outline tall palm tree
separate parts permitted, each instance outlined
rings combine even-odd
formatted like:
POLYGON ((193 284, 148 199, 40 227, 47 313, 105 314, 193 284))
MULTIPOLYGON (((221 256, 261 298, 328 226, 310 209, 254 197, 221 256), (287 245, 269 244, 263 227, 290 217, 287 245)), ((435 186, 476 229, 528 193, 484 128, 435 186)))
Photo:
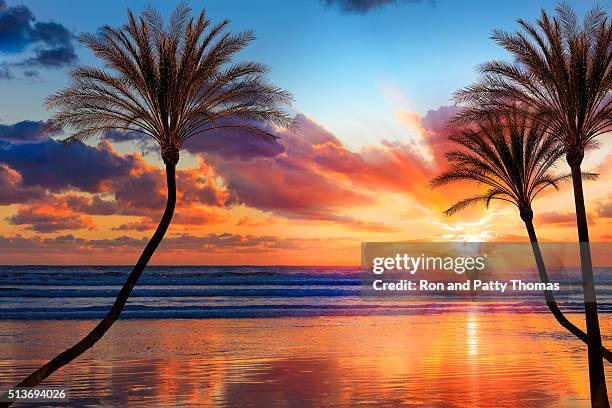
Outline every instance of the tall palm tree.
MULTIPOLYGON (((532 247, 540 279, 544 283, 550 282, 533 223, 532 201, 543 191, 548 188, 558 188, 558 183, 570 178, 570 175, 554 175, 551 171, 563 153, 559 148, 555 138, 545 132, 543 126, 528 120, 526 116, 516 113, 504 113, 482 117, 480 124, 455 128, 450 138, 460 147, 446 154, 450 166, 448 170, 434 178, 431 183, 434 188, 453 183, 470 182, 486 187, 486 191, 459 201, 446 210, 445 214, 450 216, 474 204, 481 203, 488 205, 495 199, 515 204, 525 225, 532 247)), ((588 343, 587 335, 567 319, 559 307, 552 292, 545 289, 544 294, 548 308, 559 323, 583 342, 588 343)), ((612 362, 612 353, 602 346, 602 353, 607 360, 612 362)), ((583 178, 594 178, 592 173, 584 173, 583 178)))
POLYGON ((182 4, 174 10, 167 25, 156 11, 149 9, 136 16, 128 10, 128 23, 118 29, 106 26, 97 34, 84 34, 80 40, 105 63, 105 68, 81 67, 72 73, 72 84, 48 98, 47 106, 58 110, 52 120, 55 125, 70 128, 74 131, 68 140, 83 140, 113 129, 137 131, 158 142, 165 167, 168 193, 167 204, 159 225, 141 255, 107 314, 95 328, 74 346, 63 352, 20 382, 17 387, 32 387, 83 353, 98 341, 118 318, 132 290, 167 230, 173 215, 176 201, 175 168, 179 160, 179 150, 188 139, 218 128, 234 128, 249 132, 273 141, 276 136, 253 123, 264 122, 279 126, 290 126, 290 117, 283 107, 291 102, 290 94, 270 84, 266 78, 267 68, 255 62, 232 63, 232 57, 254 39, 253 33, 249 31, 233 34, 226 31, 228 20, 212 25, 203 11, 196 17, 191 16, 189 8, 182 4))
POLYGON ((562 144, 572 176, 581 260, 587 331, 589 339, 588 349, 591 401, 594 406, 609 407, 601 352, 601 340, 586 213, 581 174, 581 166, 585 151, 596 146, 596 138, 612 128, 612 24, 603 10, 597 7, 587 13, 582 23, 578 22, 577 16, 567 4, 563 3, 556 9, 556 15, 550 17, 544 10, 535 25, 523 20, 518 20, 521 30, 514 33, 495 31, 491 37, 512 55, 514 62, 494 61, 483 64, 481 68, 482 75, 478 82, 456 93, 456 100, 468 107, 459 120, 469 121, 479 117, 484 112, 512 109, 516 104, 527 112, 536 112, 538 118, 546 123, 550 131, 562 144))

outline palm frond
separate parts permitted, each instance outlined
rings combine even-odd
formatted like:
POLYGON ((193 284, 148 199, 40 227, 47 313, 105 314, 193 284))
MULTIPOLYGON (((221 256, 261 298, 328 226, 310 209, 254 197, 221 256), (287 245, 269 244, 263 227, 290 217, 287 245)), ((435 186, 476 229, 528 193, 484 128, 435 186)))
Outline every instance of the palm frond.
POLYGON ((567 149, 573 146, 584 149, 597 137, 612 129, 612 24, 603 9, 596 7, 588 12, 581 23, 572 8, 565 2, 557 7, 555 16, 549 16, 544 10, 534 25, 519 19, 520 30, 512 33, 499 30, 493 31, 492 38, 512 56, 512 62, 494 61, 484 63, 480 68, 481 75, 475 83, 456 92, 453 99, 466 107, 454 120, 455 124, 461 125, 480 120, 488 114, 520 109, 545 125, 548 132, 556 137, 567 149))
MULTIPOLYGON (((472 123, 468 126, 452 125, 450 140, 456 143, 458 148, 447 153, 446 157, 449 163, 449 169, 434 178, 430 183, 432 187, 440 187, 448 184, 464 182, 473 183, 488 188, 487 193, 461 200, 446 211, 447 216, 479 202, 484 202, 487 206, 494 199, 510 202, 521 208, 530 208, 533 200, 546 187, 557 187, 557 183, 564 180, 565 175, 557 176, 552 171, 557 161, 564 153, 563 147, 556 138, 546 132, 546 128, 531 118, 532 116, 513 109, 502 113, 481 111, 482 115, 478 123, 472 123)), ((591 173, 585 173, 585 177, 589 177, 591 173)))
POLYGON ((47 107, 56 110, 51 122, 73 130, 67 140, 83 140, 115 129, 137 131, 154 139, 162 146, 179 149, 188 139, 220 127, 235 128, 271 141, 277 138, 263 123, 285 128, 291 126, 292 118, 285 109, 292 101, 291 94, 271 84, 267 78, 268 69, 264 65, 251 61, 233 62, 235 56, 256 38, 252 31, 233 33, 227 31, 228 20, 212 25, 203 11, 196 16, 191 16, 191 9, 184 3, 180 3, 172 13, 167 24, 156 10, 148 8, 138 16, 128 10, 128 22, 120 28, 105 26, 96 34, 83 34, 80 41, 105 63, 104 68, 80 67, 73 71, 71 84, 49 97, 46 102, 47 107))

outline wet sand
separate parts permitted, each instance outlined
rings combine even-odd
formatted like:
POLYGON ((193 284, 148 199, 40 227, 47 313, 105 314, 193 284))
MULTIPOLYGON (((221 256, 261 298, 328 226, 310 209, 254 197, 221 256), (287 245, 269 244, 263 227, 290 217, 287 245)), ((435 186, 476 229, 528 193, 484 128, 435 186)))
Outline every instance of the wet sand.
MULTIPOLYGON (((586 348, 565 332, 550 315, 542 314, 467 313, 426 316, 328 317, 307 318, 123 320, 117 323, 106 337, 84 356, 47 380, 44 385, 66 388, 71 398, 70 406, 211 406, 259 407, 280 406, 303 407, 339 406, 510 407, 588 407, 588 381, 586 348)), ((0 321, 0 387, 6 388, 66 347, 96 322, 66 320, 62 321, 0 321)), ((612 315, 601 316, 602 332, 612 334, 612 315)), ((612 383, 612 365, 606 364, 609 387, 612 383)), ((572 315, 572 319, 582 326, 581 315, 572 315)), ((603 340, 612 346, 612 335, 603 340)))

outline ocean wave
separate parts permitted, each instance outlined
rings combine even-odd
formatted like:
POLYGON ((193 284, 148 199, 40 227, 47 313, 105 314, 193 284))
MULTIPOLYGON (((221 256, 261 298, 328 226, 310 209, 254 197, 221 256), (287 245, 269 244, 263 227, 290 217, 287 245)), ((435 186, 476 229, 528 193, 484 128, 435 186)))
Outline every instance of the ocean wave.
MULTIPOLYGON (((468 311, 483 313, 549 313, 540 292, 504 294, 488 293, 456 295, 432 294, 416 294, 380 297, 363 295, 358 267, 257 267, 253 266, 221 267, 179 267, 149 266, 133 291, 121 318, 206 318, 353 315, 382 315, 460 313, 468 311)), ((97 319, 103 317, 112 303, 129 272, 130 267, 104 266, 0 266, 0 319, 97 319)), ((599 308, 602 313, 612 313, 612 281, 608 270, 598 270, 598 288, 599 308)), ((556 293, 561 308, 568 313, 580 313, 583 309, 581 292, 574 290, 565 290, 556 293)), ((566 282, 579 283, 573 276, 566 282)))

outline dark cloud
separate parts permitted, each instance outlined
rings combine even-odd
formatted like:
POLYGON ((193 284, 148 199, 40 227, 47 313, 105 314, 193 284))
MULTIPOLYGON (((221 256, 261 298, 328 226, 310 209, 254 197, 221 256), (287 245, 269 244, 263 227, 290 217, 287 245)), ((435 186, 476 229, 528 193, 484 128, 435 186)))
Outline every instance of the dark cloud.
POLYGON ((31 36, 33 28, 31 23, 35 18, 29 8, 23 5, 8 7, 4 1, 0 5, 0 50, 7 53, 14 52, 19 52, 25 49, 32 41, 31 36))
POLYGON ((320 0, 327 7, 334 7, 339 9, 342 13, 351 14, 366 14, 372 11, 391 5, 424 3, 435 4, 435 0, 320 0))
POLYGON ((30 79, 35 79, 40 77, 39 73, 37 70, 29 69, 25 69, 23 72, 24 77, 30 79))
POLYGON ((6 165, 7 164, 0 163, 0 205, 7 205, 25 203, 44 199, 47 195, 44 189, 36 187, 24 187, 21 183, 21 178, 20 174, 6 165))
MULTIPOLYGON (((107 190, 124 192, 132 187, 128 182, 141 177, 143 160, 133 155, 118 155, 105 141, 94 148, 79 142, 67 144, 48 139, 42 142, 20 143, 12 143, 4 141, 0 145, 0 205, 18 205, 17 213, 9 219, 10 223, 41 232, 59 231, 69 229, 92 228, 94 223, 87 215, 109 215, 121 213, 120 204, 125 206, 125 212, 134 211, 132 207, 116 200, 107 198, 107 190), (90 196, 75 194, 80 193, 90 193, 90 196)), ((38 138, 41 123, 26 121, 17 126, 0 127, 0 139, 27 141, 38 138)), ((141 188, 132 188, 136 194, 142 192, 141 188)), ((145 206, 140 212, 147 211, 145 206)), ((159 176, 158 170, 153 176, 159 176)), ((155 204, 159 205, 159 199, 155 204)))
POLYGON ((159 151, 159 146, 157 142, 150 137, 140 132, 132 131, 126 131, 112 130, 105 133, 104 138, 106 140, 113 143, 120 142, 130 142, 135 143, 140 150, 143 155, 150 153, 159 151))
MULTIPOLYGON (((119 155, 105 140, 94 147, 79 142, 67 144, 48 139, 43 142, 20 143, 0 142, 0 205, 18 204, 18 212, 9 222, 37 231, 47 232, 71 229, 91 224, 83 216, 123 215, 139 217, 138 221, 123 224, 119 229, 144 231, 155 228, 166 201, 165 171, 156 166, 149 165, 138 155, 119 155)), ((188 228, 222 222, 227 219, 210 209, 229 205, 229 194, 216 182, 217 176, 211 168, 202 162, 198 168, 177 170, 178 199, 181 204, 173 222, 188 228)), ((13 138, 17 132, 27 141, 36 137, 37 122, 24 122, 24 126, 0 128, 13 138)))
POLYGON ((71 43, 74 38, 73 34, 61 24, 56 22, 37 22, 31 30, 30 33, 30 37, 33 42, 39 42, 55 49, 60 49, 72 45, 71 43))
POLYGON ((47 122, 26 120, 9 125, 0 124, 0 141, 15 143, 36 142, 45 141, 50 137, 61 133, 60 129, 50 127, 47 122))
POLYGON ((78 142, 68 144, 48 139, 47 141, 36 143, 10 144, 6 146, 0 146, 0 163, 5 163, 20 174, 23 187, 40 187, 45 188, 52 192, 60 192, 71 188, 75 188, 85 192, 95 193, 104 191, 105 183, 115 178, 128 175, 137 164, 137 158, 131 155, 122 156, 115 153, 107 143, 101 143, 94 147, 78 142))
MULTIPOLYGON (((74 48, 72 47, 60 47, 52 49, 44 49, 42 48, 35 51, 35 56, 28 59, 21 64, 25 66, 57 67, 61 67, 72 64, 77 59, 74 48)), ((23 73, 28 77, 32 77, 37 76, 36 71, 28 70, 23 73)))
POLYGON ((73 211, 91 215, 113 215, 118 213, 117 203, 113 200, 106 200, 98 196, 91 197, 87 197, 72 195, 63 198, 66 200, 66 206, 73 211))
POLYGON ((70 65, 78 61, 74 46, 75 36, 62 24, 55 22, 38 22, 29 8, 24 5, 7 6, 4 1, 0 5, 0 52, 11 54, 29 53, 34 55, 25 57, 22 61, 3 65, 0 69, 0 78, 9 79, 13 77, 10 68, 15 67, 25 68, 28 77, 37 76, 33 68, 58 68, 70 65))
POLYGON ((162 175, 162 171, 158 169, 150 169, 145 171, 141 171, 135 174, 133 173, 126 177, 118 178, 109 181, 121 212, 126 215, 140 215, 149 213, 153 210, 161 210, 165 206, 166 200, 166 192, 164 179, 162 175))
POLYGON ((111 142, 119 142, 134 141, 139 140, 143 138, 147 138, 147 136, 142 133, 134 131, 130 131, 110 130, 105 133, 104 136, 105 139, 111 142))
MULTIPOLYGON (((228 128, 223 128, 204 132, 194 137, 187 141, 184 147, 187 151, 195 154, 202 153, 211 154, 226 159, 250 159, 254 157, 273 157, 285 152, 285 148, 281 143, 273 142, 274 143, 267 142, 247 131, 228 128)), ((270 133, 276 133, 269 125, 263 128, 270 133)))

